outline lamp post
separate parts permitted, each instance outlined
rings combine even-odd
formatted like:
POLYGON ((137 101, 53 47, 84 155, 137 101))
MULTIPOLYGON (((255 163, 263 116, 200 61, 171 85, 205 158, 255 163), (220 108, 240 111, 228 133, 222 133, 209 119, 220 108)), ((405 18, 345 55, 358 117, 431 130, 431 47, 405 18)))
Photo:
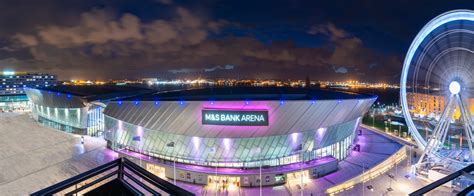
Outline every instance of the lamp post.
POLYGON ((374 117, 375 117, 373 112, 372 113, 371 115, 372 119, 372 123, 373 121, 372 126, 373 128, 374 126, 374 117))
POLYGON ((365 165, 363 161, 362 166, 363 171, 362 174, 362 196, 365 196, 365 188, 364 190, 365 184, 364 177, 365 169, 365 165))
POLYGON ((301 156, 300 171, 301 188, 301 196, 303 196, 304 192, 303 177, 303 168, 304 158, 303 149, 303 145, 302 143, 300 144, 301 148, 301 156))
POLYGON ((392 179, 394 179, 394 175, 390 173, 388 174, 387 174, 390 180, 389 183, 389 188, 387 188, 388 193, 389 192, 393 190, 391 186, 392 179))
POLYGON ((173 165, 173 169, 174 181, 174 185, 176 185, 176 159, 174 156, 173 160, 174 164, 173 165))
POLYGON ((259 188, 259 192, 260 196, 262 196, 262 161, 260 160, 259 175, 259 183, 260 181, 259 186, 260 184, 259 188))
MULTIPOLYGON (((174 181, 174 185, 176 185, 176 157, 173 157, 173 174, 174 178, 173 176, 174 181)), ((168 147, 174 148, 174 142, 171 142, 167 144, 167 148, 168 147)))
POLYGON ((391 130, 391 119, 389 117, 388 121, 389 125, 389 133, 391 130))
POLYGON ((399 127, 398 136, 401 137, 401 124, 399 124, 399 127))

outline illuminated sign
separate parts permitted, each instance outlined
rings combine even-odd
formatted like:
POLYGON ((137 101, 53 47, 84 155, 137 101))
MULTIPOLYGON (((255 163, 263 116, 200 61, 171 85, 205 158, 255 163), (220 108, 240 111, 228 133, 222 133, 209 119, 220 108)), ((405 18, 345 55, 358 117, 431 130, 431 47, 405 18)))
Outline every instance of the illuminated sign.
POLYGON ((203 109, 202 112, 202 124, 209 125, 221 125, 244 126, 269 126, 268 115, 268 111, 264 110, 225 110, 207 109, 203 109))

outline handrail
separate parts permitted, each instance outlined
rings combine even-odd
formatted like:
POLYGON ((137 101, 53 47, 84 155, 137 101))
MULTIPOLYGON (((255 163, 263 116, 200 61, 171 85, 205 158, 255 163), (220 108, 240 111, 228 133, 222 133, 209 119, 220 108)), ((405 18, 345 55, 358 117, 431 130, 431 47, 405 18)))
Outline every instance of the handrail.
MULTIPOLYGON (((136 193, 137 190, 153 190, 153 186, 170 195, 174 195, 193 196, 194 194, 171 183, 158 177, 141 167, 126 158, 122 157, 90 170, 43 189, 31 194, 33 196, 47 196, 55 194, 65 190, 106 172, 112 169, 117 169, 114 171, 106 174, 97 179, 95 179, 91 182, 70 192, 71 193, 77 193, 102 182, 105 180, 115 176, 125 187, 138 195, 145 195, 141 192, 136 193), (151 184, 151 187, 143 183, 135 183, 143 189, 138 189, 130 184, 124 176, 130 178, 130 180, 135 181, 130 177, 134 175, 142 178, 151 184)), ((156 195, 157 191, 152 191, 151 193, 156 195)))
POLYGON ((408 195, 411 196, 419 196, 424 194, 450 181, 451 181, 456 178, 463 175, 465 171, 465 173, 471 173, 473 170, 474 172, 474 164, 472 164, 468 166, 451 174, 421 188, 416 191, 408 195))
POLYGON ((401 148, 396 152, 382 162, 374 166, 370 169, 361 174, 358 175, 348 180, 339 184, 329 188, 326 190, 326 194, 331 195, 347 190, 353 187, 357 184, 364 182, 365 182, 378 176, 387 171, 403 160, 407 155, 406 154, 406 146, 404 146, 401 148))
POLYGON ((36 192, 31 194, 33 196, 37 196, 48 195, 59 192, 76 184, 83 181, 91 178, 99 174, 104 172, 117 166, 120 160, 121 159, 116 159, 118 160, 115 160, 95 168, 85 172, 79 175, 75 176, 63 181, 36 192))

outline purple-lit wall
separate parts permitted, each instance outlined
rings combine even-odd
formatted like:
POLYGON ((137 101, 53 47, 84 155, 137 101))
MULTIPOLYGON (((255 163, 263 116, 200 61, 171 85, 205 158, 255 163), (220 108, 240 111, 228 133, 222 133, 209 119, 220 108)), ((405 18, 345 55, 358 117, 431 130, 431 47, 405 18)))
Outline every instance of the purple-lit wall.
POLYGON ((315 102, 311 101, 286 101, 282 103, 278 101, 168 101, 162 101, 158 103, 151 101, 127 101, 113 102, 108 104, 104 112, 106 116, 148 129, 175 134, 200 137, 213 138, 240 138, 259 137, 281 135, 309 131, 331 126, 356 119, 365 113, 375 100, 373 99, 348 99, 346 100, 320 100, 315 102), (202 125, 202 109, 211 109, 252 110, 267 110, 269 115, 269 126, 237 126, 215 125, 202 125))

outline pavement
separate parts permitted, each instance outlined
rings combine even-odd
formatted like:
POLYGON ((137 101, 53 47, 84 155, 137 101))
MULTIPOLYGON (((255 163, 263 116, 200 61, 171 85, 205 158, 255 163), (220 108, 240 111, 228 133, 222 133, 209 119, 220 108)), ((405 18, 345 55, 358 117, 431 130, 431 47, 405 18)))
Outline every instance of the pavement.
MULTIPOLYGON (((0 113, 0 172, 0 195, 26 195, 86 171, 117 158, 117 154, 105 147, 105 141, 99 138, 85 137, 85 145, 80 144, 80 137, 59 131, 39 124, 26 113, 0 113)), ((339 162, 339 170, 333 173, 318 179, 307 179, 303 185, 303 195, 325 195, 325 190, 336 185, 344 182, 379 164, 403 146, 387 137, 363 128, 363 134, 359 137, 358 142, 361 146, 361 152, 352 152, 348 158, 339 162)), ((413 176, 409 179, 404 176, 410 173, 410 167, 407 161, 417 161, 406 159, 387 173, 393 173, 395 177, 392 181, 387 175, 381 175, 363 184, 359 184, 336 195, 406 195, 430 183, 413 176), (367 189, 368 184, 374 187, 374 192, 367 189), (391 186, 393 191, 388 192, 387 188, 391 186)), ((221 192, 210 186, 203 187, 185 183, 178 182, 178 185, 199 195, 260 195, 260 188, 237 188, 229 192, 221 192)), ((262 188, 263 195, 279 196, 284 195, 301 195, 299 180, 289 179, 286 185, 262 188)), ((450 188, 442 187, 427 195, 452 195, 450 188)))
POLYGON ((116 153, 105 148, 105 141, 97 138, 85 137, 85 145, 80 144, 80 137, 65 133, 39 124, 26 113, 9 113, 0 113, 0 191, 1 195, 26 195, 59 182, 86 171, 105 163, 111 161, 116 153))

